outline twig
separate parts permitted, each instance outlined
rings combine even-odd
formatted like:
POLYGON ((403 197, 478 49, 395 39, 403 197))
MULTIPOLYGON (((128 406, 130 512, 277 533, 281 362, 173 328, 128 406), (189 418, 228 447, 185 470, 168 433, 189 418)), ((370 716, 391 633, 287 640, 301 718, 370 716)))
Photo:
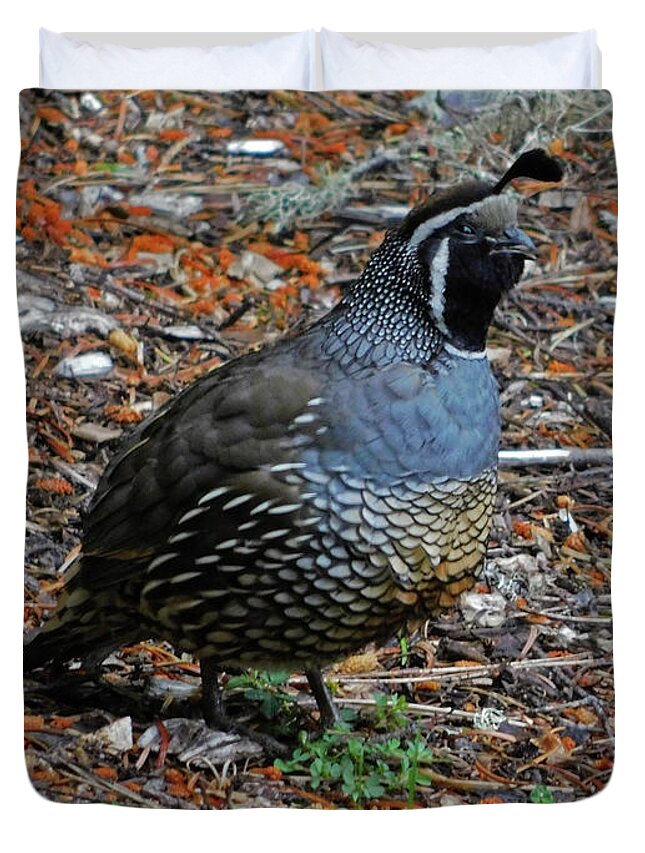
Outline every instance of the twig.
POLYGON ((217 332, 221 331, 232 325, 236 322, 249 310, 253 307, 254 301, 252 297, 244 296, 241 304, 232 311, 230 315, 217 326, 217 332))
POLYGON ((613 461, 613 452, 611 448, 565 448, 561 449, 525 450, 500 450, 498 456, 500 467, 558 466, 567 464, 576 465, 595 465, 602 464, 611 465, 613 461))
POLYGON ((588 117, 575 124, 568 127, 567 130, 574 132, 583 134, 586 133, 611 133, 611 129, 606 127, 604 128, 587 128, 586 126, 597 118, 598 118, 611 111, 611 104, 607 104, 602 108, 588 117))
POLYGON ((97 788, 101 788, 118 794, 143 806, 154 808, 163 808, 160 804, 151 799, 146 799, 124 786, 96 776, 84 770, 80 767, 70 762, 62 761, 59 765, 64 773, 71 778, 75 778, 97 788))
MULTIPOLYGON (((611 657, 593 658, 583 653, 565 657, 532 659, 471 666, 453 666, 411 669, 400 672, 389 670, 379 670, 362 674, 352 674, 332 673, 327 677, 340 683, 360 683, 379 682, 385 684, 400 684, 442 680, 455 677, 466 680, 487 675, 495 675, 505 667, 516 670, 547 668, 567 666, 589 666, 596 667, 611 664, 611 657)), ((305 676, 294 676, 289 680, 293 683, 305 683, 305 676)))
MULTIPOLYGON (((501 782, 461 779, 451 777, 447 777, 443 775, 424 767, 424 775, 428 776, 436 786, 465 791, 499 791, 501 782)), ((533 783, 529 784, 521 784, 508 780, 505 784, 516 789, 527 791, 532 791, 535 786, 533 783)), ((568 787, 557 788, 553 786, 549 786, 551 791, 570 792, 572 789, 568 787)))
POLYGON ((526 612, 526 615, 534 615, 546 617, 551 620, 602 625, 602 624, 611 625, 614 619, 610 616, 605 617, 597 616, 575 616, 567 614, 550 612, 546 611, 531 610, 526 612))
MULTIPOLYGON (((100 280, 98 286, 122 297, 126 297, 137 304, 144 304, 148 308, 172 318, 176 322, 178 318, 186 317, 189 313, 178 307, 174 307, 159 301, 152 302, 143 294, 123 284, 118 284, 107 276, 103 276, 100 280)), ((198 328, 203 335, 205 340, 226 346, 223 340, 218 333, 218 329, 208 328, 191 318, 191 324, 198 328)), ((227 325, 225 321, 221 328, 227 325)), ((146 328, 142 325, 141 330, 146 328)))
POLYGON ((58 471, 72 480, 92 491, 95 490, 98 482, 98 477, 94 477, 90 478, 83 475, 75 466, 56 458, 52 458, 51 463, 58 471))
MULTIPOLYGON (((476 716, 475 712, 468 712, 449 707, 414 703, 408 703, 405 709, 420 716, 429 716, 440 715, 452 718, 473 721, 476 716)), ((342 697, 335 697, 335 701, 341 705, 375 707, 377 702, 372 699, 366 699, 342 697)), ((528 728, 531 724, 521 720, 507 718, 507 724, 523 728, 528 728)))
POLYGON ((564 288, 579 289, 585 286, 588 281, 613 281, 616 276, 616 270, 602 270, 596 272, 590 271, 578 273, 569 273, 561 275, 552 275, 534 276, 521 281, 516 286, 516 291, 530 290, 543 287, 547 285, 558 285, 564 288))

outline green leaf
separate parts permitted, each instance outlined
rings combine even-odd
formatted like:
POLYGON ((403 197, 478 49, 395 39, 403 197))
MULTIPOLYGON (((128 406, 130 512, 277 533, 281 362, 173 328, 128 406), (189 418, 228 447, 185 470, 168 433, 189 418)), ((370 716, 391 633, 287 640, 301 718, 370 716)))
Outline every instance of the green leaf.
MULTIPOLYGON (((411 740, 391 737, 382 743, 372 743, 357 733, 348 736, 346 732, 328 731, 316 737, 302 731, 298 735, 299 744, 289 760, 276 760, 275 766, 285 772, 307 772, 310 778, 309 785, 313 791, 321 787, 329 789, 339 785, 342 792, 357 804, 381 796, 387 791, 395 795, 404 795, 410 805, 414 804, 418 786, 432 785, 431 779, 422 773, 420 765, 432 762, 432 752, 421 734, 417 732, 411 740)), ((389 707, 386 696, 382 707, 389 707)))
POLYGON ((365 795, 369 798, 374 798, 382 796, 385 792, 385 789, 377 775, 373 774, 368 777, 363 786, 365 795))
POLYGON ((246 687, 249 685, 250 681, 248 674, 245 673, 240 675, 232 676, 228 679, 226 685, 226 689, 230 689, 237 688, 246 687))
POLYGON ((346 756, 341 761, 340 765, 342 773, 342 778, 346 785, 355 784, 355 766, 352 760, 346 756))
POLYGON ((296 770, 301 771, 306 770, 306 765, 311 756, 309 752, 300 749, 296 749, 289 760, 284 760, 280 758, 275 759, 274 764, 275 767, 283 772, 290 773, 296 770))
POLYGON ((543 785, 536 785, 530 793, 530 798, 531 802, 541 804, 554 804, 554 799, 553 794, 549 788, 543 785))
POLYGON ((349 724, 355 722, 359 716, 357 710, 354 708, 346 707, 340 709, 340 714, 342 719, 342 723, 349 727, 349 724))
POLYGON ((118 171, 122 168, 121 164, 115 163, 101 162, 103 163, 96 163, 92 165, 93 170, 114 173, 118 171))
POLYGON ((407 666, 409 658, 409 651, 408 642, 406 637, 401 636, 399 640, 400 644, 401 652, 401 663, 403 667, 407 666))
POLYGON ((283 671, 271 671, 273 672, 261 673, 269 684, 277 685, 284 684, 288 682, 290 677, 290 673, 283 671))
POLYGON ((265 693, 260 706, 261 711, 266 718, 270 720, 274 719, 280 712, 281 703, 277 697, 273 695, 265 693))

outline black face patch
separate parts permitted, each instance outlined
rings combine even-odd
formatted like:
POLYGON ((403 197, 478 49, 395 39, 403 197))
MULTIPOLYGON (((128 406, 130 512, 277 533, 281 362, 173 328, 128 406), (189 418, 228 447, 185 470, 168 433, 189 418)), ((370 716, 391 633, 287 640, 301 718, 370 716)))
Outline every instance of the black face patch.
POLYGON ((497 254, 492 257, 491 261, 502 294, 508 291, 518 283, 524 271, 525 259, 521 255, 515 254, 497 254))
POLYGON ((475 241, 451 241, 446 276, 446 285, 462 281, 467 293, 480 292, 497 301, 503 293, 511 289, 520 280, 524 267, 524 257, 513 254, 499 254, 492 251, 494 244, 487 242, 485 238, 475 241))
POLYGON ((434 322, 457 345, 467 350, 484 349, 487 329, 500 298, 518 282, 523 272, 525 258, 522 254, 503 251, 505 241, 504 228, 506 223, 516 231, 514 215, 507 220, 499 216, 495 218, 495 234, 490 234, 492 217, 476 217, 466 212, 429 237, 419 248, 420 258, 425 265, 430 283, 429 309, 434 322), (484 221, 489 227, 484 229, 484 221))

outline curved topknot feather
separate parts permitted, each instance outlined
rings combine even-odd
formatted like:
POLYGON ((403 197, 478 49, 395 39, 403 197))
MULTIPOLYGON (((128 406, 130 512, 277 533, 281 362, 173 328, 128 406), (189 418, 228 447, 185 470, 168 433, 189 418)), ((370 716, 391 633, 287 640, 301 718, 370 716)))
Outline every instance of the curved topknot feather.
POLYGON ((559 164, 542 149, 533 149, 519 156, 498 182, 472 180, 462 182, 457 185, 435 193, 425 202, 414 208, 407 216, 399 227, 397 232, 405 239, 411 237, 419 226, 427 220, 441 215, 447 211, 466 207, 481 201, 492 195, 498 195, 514 178, 525 177, 543 181, 559 182, 564 174, 559 164))
POLYGON ((518 177, 524 177, 547 182, 558 182, 562 179, 563 173, 559 164, 542 149, 533 149, 522 154, 511 166, 492 190, 492 194, 498 194, 514 179, 518 177))

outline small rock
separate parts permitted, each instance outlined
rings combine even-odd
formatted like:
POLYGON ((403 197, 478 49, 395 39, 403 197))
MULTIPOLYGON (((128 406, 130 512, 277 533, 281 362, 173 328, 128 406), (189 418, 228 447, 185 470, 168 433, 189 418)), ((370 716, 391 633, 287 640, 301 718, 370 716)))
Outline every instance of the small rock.
POLYGON ((90 442, 93 442, 98 444, 119 438, 124 432, 118 428, 109 428, 89 422, 85 422, 72 427, 71 432, 74 436, 90 442))
POLYGON ((133 748, 132 723, 130 717, 123 717, 95 731, 79 737, 79 745, 85 747, 93 747, 114 755, 119 755, 133 748))
POLYGON ((173 326, 166 326, 158 330, 158 333, 166 337, 181 340, 201 340, 208 336, 197 325, 175 325, 173 326))
POLYGON ((24 334, 35 331, 40 330, 42 323, 47 327, 47 317, 52 315, 56 308, 56 303, 52 300, 46 297, 37 296, 32 294, 23 294, 18 296, 18 303, 20 330, 24 334))
POLYGON ((553 635, 558 648, 570 648, 584 639, 588 638, 588 635, 576 630, 565 624, 562 624, 553 631, 553 635))
POLYGON ((56 374, 65 378, 77 379, 86 378, 97 378, 105 376, 112 371, 114 364, 109 354, 99 351, 93 351, 62 359, 58 364, 55 369, 56 374))
POLYGON ((282 267, 262 255, 252 251, 243 251, 239 259, 230 264, 226 273, 232 278, 239 279, 249 279, 260 285, 265 285, 278 277, 283 271, 282 267))
POLYGON ((21 314, 21 329, 23 333, 48 330, 64 339, 82 336, 89 331, 93 331, 102 336, 106 336, 118 325, 116 321, 108 315, 96 310, 87 308, 72 308, 40 313, 32 306, 25 316, 21 314))
POLYGON ((150 191, 145 193, 134 194, 129 197, 128 201, 131 206, 137 206, 148 207, 157 213, 164 214, 175 219, 182 219, 198 212, 202 209, 203 201, 202 196, 167 192, 160 192, 150 191))
POLYGON ((100 112, 103 108, 103 104, 97 95, 93 92, 88 91, 82 94, 79 99, 81 107, 89 112, 96 113, 100 112))
POLYGON ((595 218, 588 200, 586 196, 582 196, 571 213, 570 220, 571 232, 578 236, 592 233, 595 223, 595 218))
POLYGON ((442 807, 463 805, 464 803, 463 798, 456 794, 446 793, 441 795, 439 802, 442 807))
POLYGON ((512 598, 518 595, 528 595, 533 596, 543 594, 546 585, 545 576, 547 565, 547 556, 541 551, 536 556, 526 553, 519 553, 507 558, 498 557, 487 561, 486 570, 486 576, 489 580, 499 591, 512 598))
POLYGON ((473 726, 478 729, 497 731, 506 718, 504 712, 499 709, 490 707, 484 707, 474 715, 473 726))
POLYGON ((506 601, 501 593, 497 592, 489 593, 483 593, 467 592, 462 595, 459 601, 459 605, 466 622, 473 623, 481 627, 499 627, 505 623, 506 601))
POLYGON ((226 147, 227 153, 238 156, 243 155, 257 157, 268 157, 276 154, 284 149, 284 144, 280 140, 272 139, 249 139, 251 140, 235 141, 229 142, 226 147))

